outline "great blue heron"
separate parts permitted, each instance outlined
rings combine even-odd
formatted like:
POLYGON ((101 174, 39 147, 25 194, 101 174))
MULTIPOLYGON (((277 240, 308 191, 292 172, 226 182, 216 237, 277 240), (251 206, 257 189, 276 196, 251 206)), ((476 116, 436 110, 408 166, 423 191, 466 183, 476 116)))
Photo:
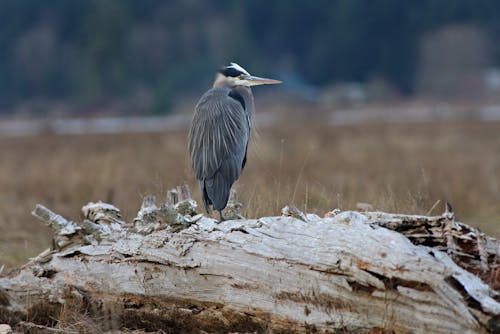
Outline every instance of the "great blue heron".
POLYGON ((254 111, 254 99, 250 86, 282 83, 277 80, 262 78, 250 75, 246 70, 236 63, 230 63, 230 65, 218 71, 212 88, 207 91, 200 99, 196 106, 189 135, 189 151, 193 169, 199 181, 203 200, 206 211, 210 214, 210 206, 219 211, 220 219, 224 220, 222 210, 226 207, 232 185, 239 177, 245 165, 248 142, 250 137, 252 115, 254 111))

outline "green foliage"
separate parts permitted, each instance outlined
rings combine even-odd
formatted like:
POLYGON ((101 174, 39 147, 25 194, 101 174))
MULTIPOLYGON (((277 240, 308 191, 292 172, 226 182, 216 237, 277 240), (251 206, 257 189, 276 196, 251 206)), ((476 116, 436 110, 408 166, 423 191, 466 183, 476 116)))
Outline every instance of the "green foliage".
MULTIPOLYGON (((126 97, 139 87, 152 92, 155 111, 167 111, 176 97, 196 93, 212 77, 214 69, 233 59, 256 71, 263 70, 270 74, 283 68, 295 71, 314 84, 325 85, 340 80, 364 81, 376 77, 383 77, 404 92, 411 93, 414 81, 418 43, 423 34, 445 24, 466 23, 478 24, 487 30, 494 41, 500 36, 500 2, 492 0, 403 1, 397 0, 370 1, 366 0, 251 0, 192 1, 120 0, 5 0, 0 3, 0 109, 6 110, 17 103, 31 99, 58 99, 91 103, 98 100, 126 97)), ((500 43, 491 45, 496 64, 500 63, 500 43)))

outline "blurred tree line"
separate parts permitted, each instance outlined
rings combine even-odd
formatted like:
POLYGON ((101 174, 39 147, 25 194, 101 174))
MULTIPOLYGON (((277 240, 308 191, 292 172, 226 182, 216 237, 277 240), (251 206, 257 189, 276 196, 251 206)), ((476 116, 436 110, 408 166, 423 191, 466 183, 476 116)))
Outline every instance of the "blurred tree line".
MULTIPOLYGON (((214 69, 233 60, 257 73, 268 74, 293 72, 315 85, 322 86, 338 81, 365 81, 373 77, 383 77, 405 94, 411 94, 414 87, 419 41, 422 35, 445 24, 468 23, 479 25, 496 41, 500 35, 500 2, 492 0, 408 0, 310 0, 306 1, 284 0, 218 0, 173 0, 167 1, 145 0, 2 0, 0 6, 0 110, 7 111, 17 104, 31 99, 62 100, 83 106, 112 99, 144 99, 153 111, 167 111, 174 98, 200 92, 213 77, 214 69)), ((494 63, 500 64, 500 43, 492 46, 494 63)))

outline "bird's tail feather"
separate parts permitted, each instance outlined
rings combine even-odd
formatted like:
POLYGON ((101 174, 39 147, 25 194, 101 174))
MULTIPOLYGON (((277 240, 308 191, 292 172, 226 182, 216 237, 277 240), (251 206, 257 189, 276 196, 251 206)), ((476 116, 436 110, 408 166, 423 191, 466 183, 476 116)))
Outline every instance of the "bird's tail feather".
POLYGON ((213 177, 204 181, 204 192, 206 193, 208 201, 212 203, 214 210, 223 210, 226 206, 228 201, 231 185, 223 176, 220 172, 216 172, 213 177))
POLYGON ((210 205, 212 204, 212 203, 207 193, 205 185, 205 180, 201 180, 203 181, 200 181, 200 186, 202 193, 202 198, 206 212, 209 214, 211 213, 210 205))

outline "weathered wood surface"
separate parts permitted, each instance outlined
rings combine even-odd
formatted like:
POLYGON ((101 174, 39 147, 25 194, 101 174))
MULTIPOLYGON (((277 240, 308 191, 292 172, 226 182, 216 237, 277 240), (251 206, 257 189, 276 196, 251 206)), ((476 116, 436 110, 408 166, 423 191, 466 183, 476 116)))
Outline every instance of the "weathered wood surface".
MULTIPOLYGON (((201 330, 211 333, 244 332, 272 333, 321 332, 344 330, 348 332, 447 333, 483 333, 496 331, 500 314, 499 292, 492 289, 498 282, 485 283, 480 279, 498 273, 499 242, 466 225, 456 222, 450 210, 436 217, 389 214, 380 212, 331 211, 323 218, 310 214, 304 214, 293 207, 283 208, 283 216, 225 221, 221 223, 196 213, 196 204, 184 190, 169 192, 166 203, 157 207, 154 198, 146 198, 133 224, 123 222, 117 208, 104 203, 90 204, 83 208, 84 219, 81 223, 71 222, 39 205, 33 213, 55 229, 54 250, 48 250, 9 276, 0 278, 0 321, 14 323, 23 320, 43 322, 44 317, 56 316, 67 305, 96 316, 106 316, 114 328, 170 329, 182 333, 197 333, 201 330)), ((239 216, 238 203, 234 200, 229 209, 239 216)))

